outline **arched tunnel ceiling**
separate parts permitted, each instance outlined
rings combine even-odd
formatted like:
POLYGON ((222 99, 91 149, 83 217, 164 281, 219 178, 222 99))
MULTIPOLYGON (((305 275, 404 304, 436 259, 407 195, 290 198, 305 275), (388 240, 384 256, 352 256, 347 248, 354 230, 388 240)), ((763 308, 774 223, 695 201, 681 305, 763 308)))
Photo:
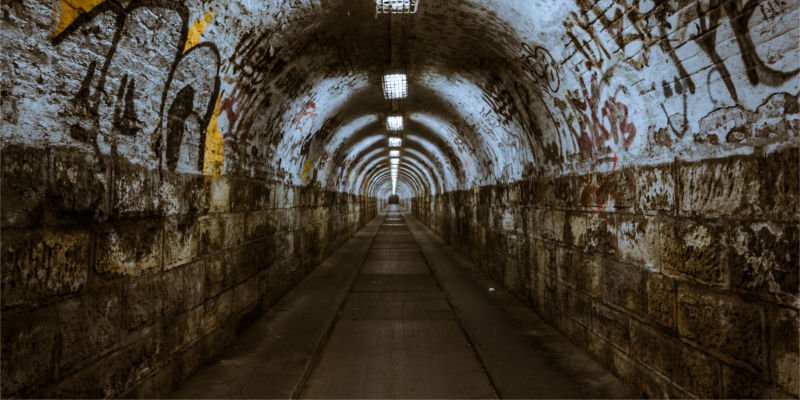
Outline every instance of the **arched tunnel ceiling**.
MULTIPOLYGON (((583 0, 479 0, 445 1, 421 0, 416 15, 376 15, 373 0, 210 1, 188 0, 55 0, 51 8, 38 1, 15 4, 33 23, 53 26, 40 51, 56 71, 53 81, 58 90, 17 106, 18 128, 3 135, 13 140, 42 140, 106 152, 123 151, 132 161, 176 170, 275 178, 299 185, 315 184, 339 191, 380 195, 388 171, 386 116, 398 113, 404 116, 401 175, 403 195, 432 194, 523 178, 529 174, 613 171, 621 165, 654 163, 680 156, 688 159, 754 150, 759 139, 734 141, 728 136, 740 119, 762 118, 768 126, 797 97, 799 56, 797 28, 787 36, 786 31, 800 15, 797 2, 726 0, 679 1, 613 0, 598 2, 583 0), (85 128, 68 114, 61 127, 39 124, 42 115, 58 114, 56 103, 78 104, 67 95, 93 85, 95 70, 101 75, 102 96, 127 93, 136 100, 135 127, 120 123, 113 99, 93 105, 101 131, 131 133, 115 138, 103 134, 95 141, 81 140, 85 128), (409 83, 409 98, 393 102, 383 98, 380 81, 385 72, 406 72, 409 83), (187 143, 200 149, 187 156, 172 150, 169 135, 178 128, 196 132, 187 143), (120 69, 127 63, 141 67, 141 76, 122 76, 120 69), (153 51, 154 42, 162 43, 166 53, 153 51), (147 54, 139 61, 130 54, 147 54), (164 95, 144 97, 145 91, 164 95)), ((14 69, 39 61, 16 59, 14 69)), ((75 116, 86 111, 76 105, 75 116)))

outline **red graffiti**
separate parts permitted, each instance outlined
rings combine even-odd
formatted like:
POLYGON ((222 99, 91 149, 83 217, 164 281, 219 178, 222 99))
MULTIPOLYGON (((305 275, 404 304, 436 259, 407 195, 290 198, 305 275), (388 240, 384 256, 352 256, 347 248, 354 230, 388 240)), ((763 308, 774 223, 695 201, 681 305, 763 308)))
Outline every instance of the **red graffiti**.
POLYGON ((589 155, 597 161, 613 161, 616 167, 617 156, 615 151, 619 149, 627 150, 635 138, 637 131, 636 126, 628 120, 629 116, 628 107, 617 98, 620 92, 626 93, 626 89, 620 85, 615 89, 613 94, 602 100, 600 94, 601 90, 598 86, 597 74, 592 74, 589 89, 583 80, 580 80, 581 92, 576 91, 568 92, 568 97, 571 107, 575 112, 580 127, 578 131, 572 130, 581 152, 589 155), (610 157, 605 157, 601 160, 598 159, 609 154, 614 154, 610 157))
POLYGON ((293 123, 294 127, 299 129, 303 118, 308 117, 313 118, 317 116, 316 109, 317 108, 315 103, 313 100, 309 100, 306 104, 301 112, 294 118, 293 123))
POLYGON ((224 113, 228 121, 230 132, 242 133, 242 138, 247 138, 250 133, 250 129, 253 123, 252 118, 247 118, 247 113, 243 111, 252 109, 251 105, 254 99, 247 88, 243 88, 238 84, 230 94, 222 99, 220 105, 220 116, 224 113), (237 126, 236 124, 241 118, 241 123, 237 126))
POLYGON ((238 118, 239 111, 234 111, 234 105, 238 103, 242 100, 244 94, 241 90, 239 86, 236 86, 233 91, 229 96, 222 99, 220 106, 220 113, 225 113, 230 125, 233 126, 238 118))

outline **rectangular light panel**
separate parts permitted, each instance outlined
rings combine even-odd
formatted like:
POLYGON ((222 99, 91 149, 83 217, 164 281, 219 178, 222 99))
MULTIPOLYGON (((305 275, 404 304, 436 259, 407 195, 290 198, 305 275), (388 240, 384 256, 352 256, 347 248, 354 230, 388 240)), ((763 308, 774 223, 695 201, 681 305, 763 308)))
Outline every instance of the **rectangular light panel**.
POLYGON ((417 12, 419 0, 375 0, 376 4, 376 13, 380 14, 384 13, 386 14, 391 13, 412 14, 417 12))
POLYGON ((399 165, 399 158, 392 158, 391 157, 390 162, 392 166, 399 165))
POLYGON ((392 157, 399 157, 400 155, 400 151, 398 150, 390 150, 389 154, 391 158, 392 157))
POLYGON ((407 97, 407 80, 405 74, 388 74, 383 77, 383 92, 386 99, 401 99, 407 97))
POLYGON ((389 140, 389 147, 400 147, 402 143, 402 139, 398 137, 390 137, 389 140))
POLYGON ((395 130, 393 131, 402 130, 403 128, 403 120, 402 116, 389 116, 386 121, 388 130, 395 130))

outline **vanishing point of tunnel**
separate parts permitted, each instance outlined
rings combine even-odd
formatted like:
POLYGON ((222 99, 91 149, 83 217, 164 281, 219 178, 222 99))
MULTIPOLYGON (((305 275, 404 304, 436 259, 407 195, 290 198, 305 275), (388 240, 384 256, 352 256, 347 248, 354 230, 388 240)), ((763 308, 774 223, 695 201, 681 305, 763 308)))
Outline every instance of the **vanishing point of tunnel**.
POLYGON ((799 398, 800 382, 800 0, 3 0, 0 4, 0 202, 1 398, 799 398))

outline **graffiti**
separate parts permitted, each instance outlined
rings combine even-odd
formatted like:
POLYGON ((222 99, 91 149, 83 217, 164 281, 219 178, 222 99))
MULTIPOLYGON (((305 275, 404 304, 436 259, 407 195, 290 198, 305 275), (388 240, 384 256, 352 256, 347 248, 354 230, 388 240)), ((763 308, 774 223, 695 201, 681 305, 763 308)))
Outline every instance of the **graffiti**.
POLYGON ((536 46, 532 49, 528 44, 522 42, 523 52, 521 58, 523 62, 523 69, 534 82, 542 82, 544 87, 554 93, 558 91, 560 85, 559 66, 552 57, 548 50, 540 46, 536 46))
POLYGON ((213 10, 209 10, 199 19, 195 20, 192 26, 188 32, 188 36, 186 40, 184 48, 184 52, 199 44, 203 33, 213 18, 214 14, 213 10))
POLYGON ((710 58, 717 71, 721 76, 733 100, 738 102, 738 96, 729 71, 722 58, 716 50, 717 34, 717 27, 720 19, 721 11, 718 1, 715 1, 716 4, 709 4, 709 9, 703 9, 702 5, 698 1, 697 6, 698 20, 696 24, 697 33, 691 37, 698 45, 710 58))
POLYGON ((248 88, 253 88, 266 84, 270 78, 277 76, 283 72, 287 64, 285 60, 280 57, 283 48, 274 46, 273 41, 274 31, 267 29, 257 35, 251 30, 245 33, 234 48, 234 52, 226 66, 224 72, 238 77, 238 81, 249 84, 248 88))
POLYGON ((543 135, 537 122, 538 117, 533 110, 532 106, 531 92, 528 88, 519 82, 514 82, 514 91, 521 104, 521 108, 524 112, 520 122, 528 138, 530 143, 536 143, 542 146, 542 139, 543 135))
POLYGON ((510 92, 505 88, 502 78, 496 74, 490 74, 488 81, 488 87, 483 96, 486 101, 497 114, 501 118, 500 122, 505 125, 509 125, 518 112, 514 99, 510 92))
POLYGON ((606 81, 607 75, 598 81, 597 74, 592 74, 588 88, 584 79, 580 79, 580 91, 567 91, 567 102, 556 102, 562 112, 568 128, 573 136, 580 152, 589 156, 594 162, 613 161, 616 169, 617 152, 629 148, 637 134, 637 128, 629 119, 629 107, 619 99, 620 94, 629 94, 625 86, 617 86, 608 94, 606 81))
POLYGON ((501 125, 498 119, 494 117, 494 114, 491 109, 483 107, 480 114, 485 125, 491 128, 499 128, 501 125))
MULTIPOLYGON (((621 49, 635 41, 641 42, 640 60, 625 58, 625 62, 639 70, 647 65, 646 51, 652 44, 657 42, 662 51, 668 56, 678 71, 678 75, 690 93, 695 94, 695 84, 675 52, 669 33, 674 28, 668 20, 674 12, 673 5, 666 3, 653 9, 654 23, 658 29, 659 37, 654 38, 648 32, 654 29, 647 27, 645 13, 639 9, 639 0, 632 1, 614 0, 611 8, 616 7, 611 18, 593 2, 585 0, 576 0, 581 13, 572 12, 570 19, 564 23, 567 28, 566 37, 585 58, 589 67, 595 67, 602 70, 603 64, 612 54, 603 45, 598 32, 594 27, 594 21, 598 22, 621 49), (623 29, 622 23, 627 20, 631 26, 623 29), (580 40, 578 36, 587 37, 592 40, 580 40)), ((782 84, 800 72, 800 68, 789 71, 781 71, 768 67, 758 54, 749 29, 749 23, 755 11, 760 10, 766 21, 772 20, 786 11, 787 5, 783 0, 710 0, 706 2, 699 1, 695 2, 696 14, 684 13, 689 18, 696 18, 695 31, 691 38, 711 60, 734 101, 738 101, 738 94, 730 72, 723 59, 717 51, 717 30, 724 15, 727 16, 736 39, 748 81, 753 85, 764 84, 775 86, 782 84)))
POLYGON ((580 13, 572 12, 570 18, 564 22, 567 43, 572 44, 585 61, 587 70, 596 69, 602 71, 609 67, 606 62, 613 59, 613 63, 622 62, 640 71, 649 65, 648 51, 653 44, 657 43, 661 49, 670 59, 678 71, 678 75, 686 84, 691 93, 695 93, 695 85, 676 53, 672 43, 675 39, 669 37, 669 32, 673 29, 668 17, 674 12, 671 4, 665 2, 650 10, 642 10, 639 0, 614 0, 607 10, 603 10, 596 3, 586 0, 576 0, 580 13), (617 45, 618 51, 609 51, 603 43, 610 42, 599 37, 604 32, 611 37, 611 41, 617 45), (627 55, 626 50, 629 48, 635 51, 635 55, 627 55), (654 18, 649 23, 647 16, 651 10, 654 18), (620 53, 618 58, 613 58, 612 53, 620 53), (594 28, 596 23, 600 24, 598 28, 594 28), (652 32, 658 32, 657 36, 652 32))
POLYGON ((128 81, 129 75, 124 75, 122 79, 117 97, 117 104, 114 111, 113 124, 123 135, 134 136, 140 127, 137 126, 140 121, 138 121, 134 103, 134 99, 135 79, 131 77, 128 81))
POLYGON ((678 72, 678 76, 690 93, 694 94, 696 90, 695 84, 690 75, 684 66, 682 61, 675 52, 675 48, 671 45, 674 39, 670 38, 669 33, 672 29, 672 25, 669 21, 670 14, 674 12, 671 5, 666 3, 661 7, 657 8, 655 12, 655 17, 658 22, 659 35, 658 42, 662 52, 668 56, 678 72))
POLYGON ((767 0, 763 1, 759 4, 760 10, 766 21, 772 21, 779 15, 784 13, 788 7, 788 2, 785 0, 767 0))
POLYGON ((293 125, 296 129, 300 129, 304 119, 309 120, 313 120, 317 115, 316 111, 317 107, 313 100, 309 100, 303 107, 301 111, 296 115, 293 121, 293 125))
POLYGON ((301 181, 304 185, 310 182, 312 178, 312 170, 313 172, 313 177, 316 181, 316 172, 317 172, 316 168, 313 168, 313 163, 309 160, 304 163, 301 175, 301 181))
POLYGON ((98 132, 111 132, 112 147, 115 143, 114 133, 136 140, 150 137, 150 146, 159 160, 165 160, 170 169, 177 169, 180 159, 183 167, 202 171, 205 134, 220 87, 219 74, 219 53, 212 43, 196 43, 188 49, 188 10, 182 5, 160 0, 133 1, 124 7, 117 2, 62 0, 61 11, 52 41, 54 45, 62 47, 68 52, 85 47, 90 48, 101 56, 88 62, 81 84, 65 111, 72 138, 97 145, 98 132), (97 52, 94 35, 103 38, 108 45, 97 52), (165 47, 172 51, 165 57, 161 56, 156 49, 165 47), (180 150, 194 146, 199 149, 195 155, 180 150), (110 21, 113 30, 104 29, 110 21), (176 23, 163 23, 164 18, 176 23))
MULTIPOLYGON (((636 0, 616 0, 603 4, 585 0, 575 0, 579 10, 570 14, 564 25, 567 29, 564 38, 565 43, 574 48, 573 56, 580 57, 587 71, 597 70, 605 76, 610 76, 610 70, 621 64, 626 64, 636 70, 641 70, 648 65, 648 51, 655 43, 672 63, 677 72, 672 81, 662 80, 660 85, 666 101, 658 106, 666 119, 667 129, 677 138, 683 138, 690 129, 690 102, 698 89, 694 78, 689 72, 675 49, 686 44, 685 37, 673 34, 678 28, 687 27, 688 38, 709 60, 710 67, 703 71, 708 98, 715 108, 729 97, 734 104, 739 103, 742 93, 736 80, 744 76, 750 85, 781 86, 799 73, 800 69, 793 66, 781 69, 767 64, 758 52, 750 25, 754 14, 760 11, 764 21, 772 21, 787 12, 787 2, 783 0, 713 0, 697 1, 690 5, 687 12, 677 13, 678 4, 663 2, 654 5, 636 0), (635 42, 640 45, 629 47, 640 52, 633 57, 627 57, 625 48, 635 42), (719 34, 718 30, 726 20, 733 34, 719 34), (741 61, 742 73, 735 73, 732 68, 738 57, 741 61), (718 46, 735 44, 736 53, 718 46), (729 35, 736 39, 728 42, 729 35)), ((599 99, 596 85, 603 86, 605 80, 592 77, 590 82, 579 81, 579 90, 567 91, 567 101, 554 100, 580 153, 590 154, 594 160, 617 147, 625 149, 636 134, 636 127, 628 122, 628 108, 619 101, 617 94, 625 93, 625 87, 614 89, 609 96, 599 99)))
POLYGON ((174 101, 170 107, 168 114, 167 135, 167 145, 166 149, 167 159, 167 165, 171 170, 175 170, 180 156, 179 152, 181 143, 182 143, 187 120, 192 110, 194 99, 194 89, 190 86, 186 86, 180 90, 174 101))
POLYGON ((61 0, 60 2, 56 2, 53 4, 59 8, 54 8, 54 15, 59 14, 57 18, 58 22, 53 35, 58 36, 79 17, 83 14, 90 11, 101 3, 105 2, 107 0, 61 0))
POLYGON ((800 68, 790 71, 781 71, 770 68, 762 61, 758 54, 749 30, 749 22, 756 9, 757 0, 748 0, 744 6, 741 0, 716 0, 717 2, 723 1, 723 7, 729 18, 741 53, 742 60, 745 66, 745 72, 750 83, 754 85, 761 83, 773 86, 780 85, 800 72, 800 68))
POLYGON ((218 96, 212 117, 209 123, 206 135, 206 140, 204 145, 205 149, 203 167, 203 175, 219 176, 222 174, 222 170, 224 163, 224 151, 222 134, 219 128, 218 123, 219 116, 221 112, 221 96, 218 96))
MULTIPOLYGON (((482 118, 481 122, 486 128, 486 132, 494 137, 493 128, 498 128, 502 125, 509 125, 514 121, 518 122, 526 136, 527 142, 535 154, 543 154, 549 159, 557 158, 558 148, 553 146, 547 147, 543 141, 544 135, 540 126, 540 119, 549 118, 555 127, 555 119, 551 112, 542 98, 541 91, 537 88, 532 90, 519 80, 514 80, 512 84, 506 84, 498 74, 493 74, 489 77, 487 90, 482 95, 492 110, 483 109, 480 114, 482 118), (489 115, 491 110, 495 111, 493 115, 489 115)), ((478 124, 467 124, 468 128, 477 132, 478 124)))
POLYGON ((308 155, 311 149, 312 141, 314 141, 319 145, 326 143, 330 140, 331 137, 342 124, 342 120, 338 115, 334 115, 325 120, 321 127, 315 134, 307 136, 303 142, 301 148, 301 155, 308 155))
MULTIPOLYGON (((717 34, 723 15, 728 17, 735 36, 748 81, 753 85, 764 84, 775 86, 782 84, 798 73, 799 69, 787 72, 773 69, 764 64, 758 55, 748 25, 754 11, 760 9, 766 19, 773 19, 784 10, 783 3, 778 1, 762 2, 758 8, 753 0, 743 5, 741 0, 710 0, 705 8, 701 2, 696 3, 696 20, 694 25, 696 32, 690 37, 710 59, 712 67, 707 71, 706 82, 708 97, 716 107, 722 100, 715 96, 712 87, 715 75, 723 84, 734 104, 739 102, 739 95, 731 73, 724 59, 717 50, 717 34)), ((686 89, 694 95, 694 82, 687 76, 683 76, 685 71, 673 51, 670 54, 681 72, 683 78, 675 81, 675 92, 681 96, 682 111, 670 115, 664 105, 660 105, 672 133, 682 139, 688 128, 688 110, 686 89)), ((670 98, 673 90, 663 81, 665 98, 670 98)))
POLYGON ((582 24, 577 15, 573 12, 571 15, 573 19, 564 21, 564 25, 566 29, 566 34, 568 41, 572 43, 575 48, 583 57, 586 63, 586 69, 597 68, 602 68, 604 60, 611 57, 611 56, 601 40, 594 31, 588 24, 582 24), (576 26, 582 29, 589 36, 588 40, 582 40, 578 38, 575 29, 576 26))
POLYGON ((600 38, 600 32, 606 32, 617 46, 625 62, 639 71, 648 65, 647 49, 654 41, 644 13, 640 9, 639 0, 614 0, 607 10, 601 9, 594 1, 586 0, 577 0, 575 4, 579 5, 580 12, 571 12, 569 19, 564 22, 567 39, 584 58, 589 67, 602 68, 605 61, 611 58, 611 52, 602 44, 607 42, 600 38), (630 46, 636 54, 626 57, 626 51, 630 46), (641 49, 634 45, 637 42, 642 43, 641 49), (595 23, 599 23, 599 27, 595 29, 595 23), (582 40, 578 37, 588 37, 582 40))
MULTIPOLYGON (((688 127, 688 116, 687 91, 679 78, 675 76, 674 83, 674 93, 682 97, 682 104, 683 106, 682 113, 677 113, 671 116, 669 114, 663 103, 659 105, 666 118, 668 125, 673 133, 680 138, 684 136, 688 127)), ((668 99, 673 96, 673 89, 668 82, 662 80, 662 85, 665 97, 668 99)))

